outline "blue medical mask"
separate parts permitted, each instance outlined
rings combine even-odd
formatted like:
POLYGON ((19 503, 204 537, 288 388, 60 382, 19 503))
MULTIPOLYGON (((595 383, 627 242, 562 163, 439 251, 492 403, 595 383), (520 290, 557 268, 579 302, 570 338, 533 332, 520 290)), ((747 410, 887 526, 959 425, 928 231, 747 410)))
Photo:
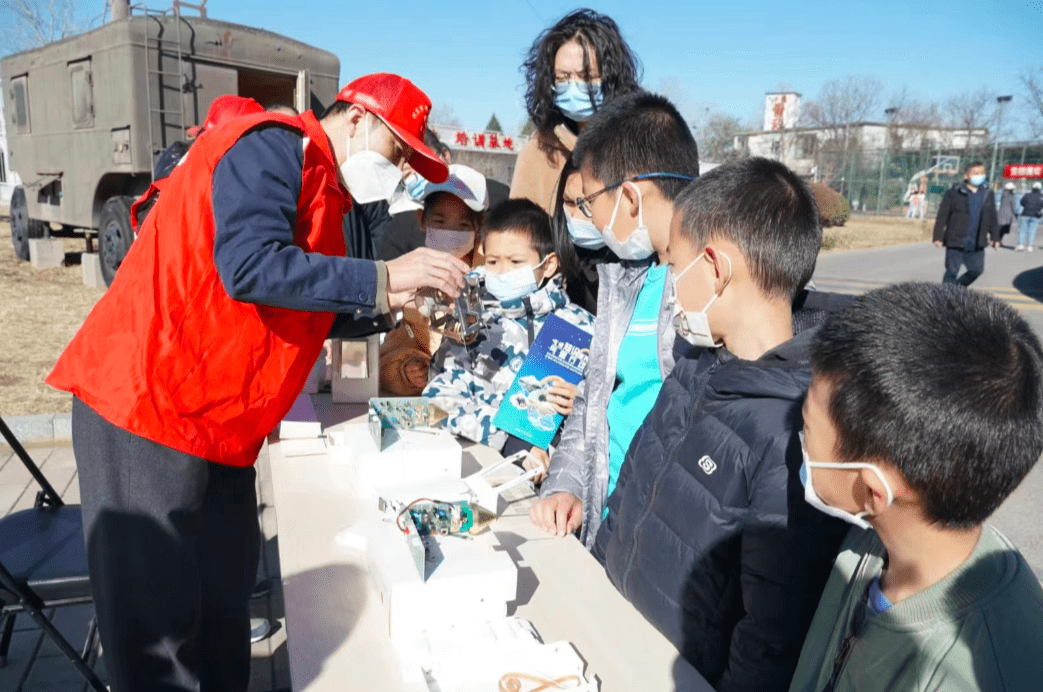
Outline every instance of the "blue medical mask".
POLYGON ((498 274, 493 273, 486 270, 486 289, 502 303, 513 301, 535 292, 538 287, 534 271, 546 262, 546 257, 540 263, 534 266, 524 266, 498 274))
POLYGON ((569 234, 574 244, 578 247, 591 250, 596 250, 605 247, 605 240, 592 221, 585 219, 577 219, 567 214, 565 214, 569 234))
POLYGON ((414 201, 421 201, 423 193, 427 185, 427 181, 417 173, 413 172, 403 180, 403 183, 406 194, 414 201))
POLYGON ((987 176, 983 174, 976 175, 970 176, 969 180, 970 184, 976 187, 980 187, 986 182, 987 176))
POLYGON ((588 83, 582 82, 569 81, 567 82, 556 82, 554 86, 555 95, 554 100, 555 104, 567 118, 576 122, 586 122, 603 103, 603 95, 600 81, 588 83))

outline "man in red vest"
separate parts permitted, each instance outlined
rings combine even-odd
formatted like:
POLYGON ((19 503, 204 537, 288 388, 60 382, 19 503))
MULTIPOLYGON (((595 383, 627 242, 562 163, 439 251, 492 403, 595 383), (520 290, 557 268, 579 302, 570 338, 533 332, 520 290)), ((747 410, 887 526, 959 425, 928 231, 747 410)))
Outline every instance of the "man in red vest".
POLYGON ((468 267, 451 256, 424 248, 387 263, 346 258, 341 218, 351 205, 390 197, 407 162, 430 181, 445 181, 448 168, 422 141, 431 100, 406 78, 380 73, 350 82, 323 116, 249 113, 203 132, 170 177, 113 282, 59 360, 47 383, 73 393, 73 442, 78 467, 89 569, 108 674, 113 691, 164 690, 239 692, 247 689, 250 669, 249 602, 260 551, 253 464, 266 436, 286 414, 304 383, 336 316, 378 317, 404 305, 420 287, 434 287, 456 296, 468 267))

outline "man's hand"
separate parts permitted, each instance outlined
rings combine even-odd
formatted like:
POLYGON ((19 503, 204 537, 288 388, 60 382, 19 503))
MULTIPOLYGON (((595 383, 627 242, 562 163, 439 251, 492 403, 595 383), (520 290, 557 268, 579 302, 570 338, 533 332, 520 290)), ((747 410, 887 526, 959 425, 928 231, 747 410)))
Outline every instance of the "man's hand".
POLYGON ((549 463, 549 456, 547 452, 539 447, 533 446, 522 462, 522 466, 526 470, 540 469, 540 472, 532 479, 534 483, 538 483, 545 478, 549 463))
POLYGON ((464 285, 463 277, 470 269, 467 264, 447 253, 426 248, 419 248, 386 263, 388 277, 387 286, 389 297, 389 303, 406 302, 405 296, 414 294, 418 288, 429 287, 439 289, 454 298, 458 296, 464 285))
POLYGON ((934 245, 937 247, 942 247, 943 244, 942 241, 934 241, 934 245))
POLYGON ((548 533, 563 537, 575 531, 582 525, 583 515, 583 505, 580 499, 569 493, 562 492, 552 495, 537 502, 530 511, 530 518, 534 524, 548 533))

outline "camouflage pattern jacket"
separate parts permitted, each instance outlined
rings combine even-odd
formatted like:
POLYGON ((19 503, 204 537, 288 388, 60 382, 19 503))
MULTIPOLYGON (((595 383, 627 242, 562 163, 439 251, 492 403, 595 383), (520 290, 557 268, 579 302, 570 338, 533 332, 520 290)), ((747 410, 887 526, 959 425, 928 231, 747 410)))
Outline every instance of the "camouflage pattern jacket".
MULTIPOLYGON (((450 339, 445 339, 432 359, 429 383, 422 394, 449 413, 447 425, 452 434, 501 450, 508 439, 507 434, 492 425, 492 420, 528 353, 530 326, 533 337, 538 333, 548 315, 553 314, 588 331, 593 331, 593 316, 585 310, 569 302, 560 276, 555 276, 542 288, 523 298, 501 303, 486 292, 483 313, 483 329, 471 344, 465 346, 450 339)), ((484 266, 474 272, 484 274, 484 266)))

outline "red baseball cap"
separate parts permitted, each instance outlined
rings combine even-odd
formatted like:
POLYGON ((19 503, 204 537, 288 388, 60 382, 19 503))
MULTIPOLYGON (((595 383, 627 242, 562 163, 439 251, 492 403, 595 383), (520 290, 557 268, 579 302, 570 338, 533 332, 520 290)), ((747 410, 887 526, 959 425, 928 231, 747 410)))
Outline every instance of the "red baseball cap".
POLYGON ((436 183, 443 183, 448 178, 448 166, 422 141, 431 107, 431 102, 424 92, 407 79, 391 73, 376 73, 357 78, 342 89, 335 99, 357 105, 375 114, 414 152, 408 162, 416 172, 429 181, 436 183))
POLYGON ((198 136, 203 132, 223 124, 237 117, 265 111, 264 109, 255 99, 228 94, 217 97, 211 105, 203 125, 194 126, 187 129, 187 135, 193 138, 198 136))

